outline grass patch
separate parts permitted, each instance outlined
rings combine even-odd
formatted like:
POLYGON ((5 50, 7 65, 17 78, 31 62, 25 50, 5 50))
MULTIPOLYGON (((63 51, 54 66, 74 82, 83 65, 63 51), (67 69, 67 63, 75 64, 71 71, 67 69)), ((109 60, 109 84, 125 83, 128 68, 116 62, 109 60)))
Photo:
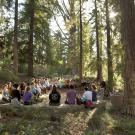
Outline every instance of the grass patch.
POLYGON ((135 121, 131 119, 122 117, 123 116, 118 115, 114 115, 114 113, 112 113, 107 109, 103 107, 100 107, 95 109, 77 108, 73 107, 69 108, 49 108, 45 107, 39 108, 30 107, 14 108, 10 107, 12 106, 8 106, 6 107, 0 107, 0 112, 2 116, 2 118, 0 121, 0 135, 108 135, 135 135, 135 121))
POLYGON ((18 77, 17 76, 16 77, 14 73, 8 70, 0 70, 0 80, 4 81, 5 82, 10 80, 14 81, 18 81, 18 77))

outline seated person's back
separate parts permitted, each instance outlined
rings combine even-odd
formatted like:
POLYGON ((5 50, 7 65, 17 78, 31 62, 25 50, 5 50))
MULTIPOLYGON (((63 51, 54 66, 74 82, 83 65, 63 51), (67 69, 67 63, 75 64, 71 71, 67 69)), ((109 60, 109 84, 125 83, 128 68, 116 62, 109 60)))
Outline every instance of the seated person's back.
POLYGON ((75 104, 76 100, 76 90, 75 92, 74 87, 75 86, 71 85, 69 91, 67 92, 66 103, 69 104, 75 104))
POLYGON ((37 94, 38 96, 38 91, 35 86, 35 83, 32 82, 31 85, 31 93, 36 96, 37 94))
POLYGON ((85 88, 85 91, 82 97, 82 100, 87 100, 92 101, 92 91, 88 90, 88 88, 85 88))
POLYGON ((14 98, 18 99, 19 102, 21 98, 21 96, 19 90, 16 88, 18 88, 18 84, 14 84, 13 87, 12 93, 11 94, 12 98, 14 98))
POLYGON ((8 85, 6 85, 8 84, 4 85, 2 92, 2 100, 8 102, 10 101, 10 97, 8 89, 8 85))
POLYGON ((97 101, 97 96, 96 87, 93 83, 92 88, 92 101, 95 102, 97 101))
POLYGON ((24 82, 20 84, 19 88, 21 96, 23 96, 23 95, 25 91, 25 83, 24 82))
POLYGON ((25 105, 29 105, 31 101, 32 97, 32 93, 30 91, 30 87, 27 87, 25 92, 23 96, 23 101, 25 105))
POLYGON ((50 100, 49 104, 60 104, 60 99, 61 97, 59 92, 57 91, 56 86, 53 86, 52 92, 49 94, 49 100, 50 100))

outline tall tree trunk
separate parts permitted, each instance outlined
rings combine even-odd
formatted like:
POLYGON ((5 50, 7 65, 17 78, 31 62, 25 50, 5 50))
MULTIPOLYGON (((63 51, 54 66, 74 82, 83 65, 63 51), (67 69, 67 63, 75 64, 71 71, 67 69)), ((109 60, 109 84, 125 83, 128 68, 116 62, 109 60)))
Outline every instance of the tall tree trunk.
POLYGON ((130 110, 131 109, 135 111, 135 9, 134 0, 121 0, 121 4, 122 18, 122 34, 125 50, 125 74, 124 78, 125 90, 125 102, 126 110, 130 110))
POLYGON ((13 48, 14 54, 14 72, 17 76, 18 74, 18 0, 15 0, 15 12, 14 25, 14 44, 13 48))
MULTIPOLYGON (((70 29, 70 33, 69 31, 70 35, 70 40, 71 42, 70 47, 70 51, 72 55, 71 54, 70 62, 72 62, 71 66, 72 68, 72 75, 76 75, 78 72, 78 67, 77 63, 78 61, 76 59, 77 55, 77 51, 76 46, 77 46, 76 39, 76 24, 74 23, 72 23, 72 25, 70 29)), ((70 21, 72 22, 76 19, 75 16, 76 18, 75 9, 75 0, 70 0, 70 9, 69 13, 70 17, 70 21)))
POLYGON ((97 0, 95 0, 95 19, 96 33, 96 39, 97 53, 97 81, 101 81, 102 79, 102 66, 100 52, 99 38, 99 30, 98 32, 99 28, 98 18, 97 7, 97 0))
POLYGON ((107 3, 105 3, 106 7, 106 23, 107 37, 107 50, 108 64, 107 62, 108 70, 108 92, 111 91, 109 92, 113 91, 113 70, 112 59, 112 55, 111 40, 110 25, 109 13, 108 4, 108 0, 104 1, 107 3))
POLYGON ((33 42, 34 28, 34 12, 35 0, 30 0, 30 28, 29 39, 28 54, 29 58, 28 56, 28 74, 29 76, 33 76, 33 42))
POLYGON ((79 73, 80 81, 81 81, 83 76, 82 74, 82 70, 83 56, 83 46, 82 35, 83 37, 82 32, 83 28, 82 27, 82 1, 80 0, 80 66, 79 73))

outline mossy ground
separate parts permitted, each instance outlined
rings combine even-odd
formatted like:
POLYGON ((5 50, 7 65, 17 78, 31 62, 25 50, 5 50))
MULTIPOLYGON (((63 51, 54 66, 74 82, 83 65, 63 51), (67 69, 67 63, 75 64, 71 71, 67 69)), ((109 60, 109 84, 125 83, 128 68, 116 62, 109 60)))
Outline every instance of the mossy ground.
POLYGON ((81 107, 80 108, 76 107, 60 108, 54 107, 48 108, 50 107, 30 107, 14 108, 10 106, 3 106, 1 107, 0 108, 1 117, 0 124, 0 135, 135 135, 135 120, 130 118, 127 118, 123 116, 113 113, 108 109, 105 108, 107 107, 100 107, 93 109, 88 109, 81 107))

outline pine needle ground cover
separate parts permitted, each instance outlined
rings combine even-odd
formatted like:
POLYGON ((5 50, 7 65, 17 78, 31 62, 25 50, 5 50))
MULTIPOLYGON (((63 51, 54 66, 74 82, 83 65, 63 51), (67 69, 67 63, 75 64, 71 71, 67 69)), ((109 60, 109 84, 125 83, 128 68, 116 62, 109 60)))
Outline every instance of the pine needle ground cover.
POLYGON ((14 108, 10 106, 4 106, 0 107, 0 135, 135 135, 135 122, 133 119, 125 118, 122 116, 112 113, 107 109, 104 107, 100 107, 93 109, 79 108, 73 107, 69 108, 56 108, 42 107, 38 108, 34 107, 30 107, 14 108))

